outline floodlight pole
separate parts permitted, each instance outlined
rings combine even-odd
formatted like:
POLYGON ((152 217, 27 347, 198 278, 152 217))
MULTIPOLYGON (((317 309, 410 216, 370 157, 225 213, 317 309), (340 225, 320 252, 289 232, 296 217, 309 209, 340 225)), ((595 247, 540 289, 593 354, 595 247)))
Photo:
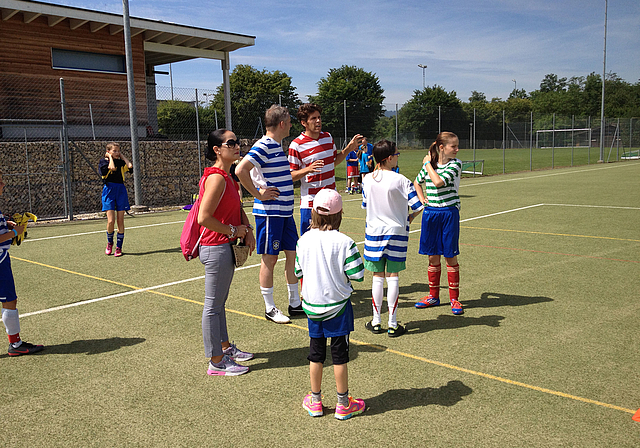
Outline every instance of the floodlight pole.
POLYGON ((606 65, 606 48, 607 26, 607 20, 608 0, 605 0, 605 16, 604 35, 603 70, 602 83, 601 106, 601 119, 600 142, 600 154, 599 158, 598 163, 604 163, 604 134, 605 120, 604 116, 605 98, 605 87, 606 65))
POLYGON ((517 94, 517 81, 514 79, 511 80, 514 82, 514 94, 518 95, 517 94))
POLYGON ((140 166, 138 152, 138 129, 135 93, 132 54, 129 9, 128 0, 123 0, 123 18, 124 32, 126 63, 128 94, 130 122, 131 142, 134 184, 134 191, 135 205, 140 206, 142 201, 141 198, 141 187, 140 166))
POLYGON ((426 86, 425 85, 425 71, 427 67, 427 65, 425 64, 418 64, 418 67, 421 68, 422 68, 423 74, 423 90, 424 90, 426 86))

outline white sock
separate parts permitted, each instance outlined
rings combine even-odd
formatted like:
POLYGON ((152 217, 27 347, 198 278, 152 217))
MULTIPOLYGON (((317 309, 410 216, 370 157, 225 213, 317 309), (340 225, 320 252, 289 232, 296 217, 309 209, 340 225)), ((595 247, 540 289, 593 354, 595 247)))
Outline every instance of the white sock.
POLYGON ((381 323, 381 309, 383 301, 384 291, 384 278, 374 276, 372 280, 372 298, 373 314, 372 325, 376 325, 381 323))
POLYGON ((387 301, 389 312, 389 317, 388 324, 390 328, 397 328, 397 318, 396 320, 399 291, 399 277, 386 277, 387 285, 387 301))
POLYGON ((301 301, 298 290, 298 284, 297 282, 293 284, 287 284, 289 300, 289 305, 293 307, 297 307, 301 305, 301 301))
POLYGON ((5 326, 8 335, 14 335, 20 333, 20 329, 19 314, 17 309, 14 310, 2 308, 2 320, 5 326))
POLYGON ((268 288, 260 287, 263 297, 265 304, 265 308, 266 312, 270 312, 274 307, 275 309, 275 303, 273 297, 273 287, 268 288))

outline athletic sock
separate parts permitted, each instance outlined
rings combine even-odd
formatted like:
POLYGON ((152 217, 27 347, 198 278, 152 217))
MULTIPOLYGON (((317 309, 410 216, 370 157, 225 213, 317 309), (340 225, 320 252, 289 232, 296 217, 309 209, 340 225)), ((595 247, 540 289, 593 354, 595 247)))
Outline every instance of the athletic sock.
POLYGON ((440 286, 441 268, 441 264, 435 265, 430 264, 428 268, 429 293, 433 298, 439 298, 440 286))
POLYGON ((2 308, 2 320, 6 329, 7 334, 11 343, 16 343, 20 341, 19 333, 20 329, 19 314, 17 309, 8 309, 2 308))
POLYGON ((372 325, 376 325, 381 323, 381 309, 383 300, 384 292, 384 277, 378 277, 374 276, 372 280, 372 298, 373 314, 372 325))
POLYGON ((273 287, 268 288, 260 287, 260 289, 264 299, 266 312, 270 312, 274 307, 275 309, 275 305, 273 297, 273 287))
POLYGON ((459 264, 454 265, 456 266, 451 266, 447 265, 447 271, 449 287, 449 293, 450 301, 458 300, 459 296, 459 264))
POLYGON ((387 285, 387 302, 389 311, 389 315, 388 324, 389 328, 396 328, 398 324, 397 321, 397 310, 399 291, 399 277, 386 277, 387 285))
POLYGON ((108 244, 113 244, 114 240, 114 233, 116 232, 110 232, 112 233, 107 232, 107 236, 108 244))
POLYGON ((117 240, 116 247, 122 249, 123 241, 124 237, 124 233, 117 233, 117 240))
POLYGON ((290 306, 295 308, 301 305, 301 302, 298 290, 298 284, 297 282, 293 284, 287 284, 288 293, 289 301, 290 306))
POLYGON ((338 400, 338 404, 340 404, 344 406, 344 407, 348 407, 349 405, 349 401, 348 396, 349 398, 349 394, 348 390, 344 393, 337 393, 338 400))
POLYGON ((317 393, 312 391, 311 393, 312 395, 312 402, 316 402, 314 403, 321 402, 322 400, 322 398, 321 391, 317 392, 317 393))

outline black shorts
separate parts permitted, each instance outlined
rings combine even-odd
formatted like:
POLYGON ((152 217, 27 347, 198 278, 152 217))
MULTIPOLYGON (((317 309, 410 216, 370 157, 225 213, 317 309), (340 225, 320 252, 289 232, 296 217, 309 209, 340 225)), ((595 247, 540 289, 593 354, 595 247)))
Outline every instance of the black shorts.
MULTIPOLYGON (((349 359, 349 335, 344 335, 331 338, 331 348, 332 360, 334 365, 340 365, 348 363, 349 359)), ((310 338, 310 353, 307 359, 311 362, 325 363, 326 355, 327 338, 310 338)))

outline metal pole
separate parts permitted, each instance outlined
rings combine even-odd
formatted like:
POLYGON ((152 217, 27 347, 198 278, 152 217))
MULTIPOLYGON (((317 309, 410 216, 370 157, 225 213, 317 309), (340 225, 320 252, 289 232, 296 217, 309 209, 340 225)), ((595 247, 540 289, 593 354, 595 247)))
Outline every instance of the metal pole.
POLYGON ((223 73, 223 84, 224 96, 225 118, 225 125, 227 130, 232 130, 231 104, 230 91, 230 84, 229 69, 230 71, 229 53, 225 51, 225 58, 221 61, 223 73))
POLYGON ((604 116, 605 98, 605 88, 606 66, 606 47, 607 25, 607 20, 608 0, 605 0, 605 14, 604 37, 604 43, 603 66, 602 86, 601 103, 601 118, 600 127, 601 125, 600 134, 600 154, 599 163, 604 163, 604 124, 605 120, 604 116))
POLYGON ((620 118, 618 118, 617 121, 617 137, 616 141, 617 151, 617 157, 616 161, 618 161, 620 160, 619 151, 619 145, 621 137, 620 128, 620 118))
POLYGON ((94 142, 96 140, 94 124, 94 120, 92 111, 92 107, 91 103, 89 103, 89 107, 90 113, 91 125, 93 138, 94 142))
MULTIPOLYGON (((476 138, 476 108, 474 108, 473 128, 473 145, 474 153, 475 155, 476 143, 477 143, 476 138)), ((475 156, 474 158, 474 172, 475 170, 475 156)))
POLYGON ((172 65, 173 64, 169 63, 169 69, 170 81, 171 99, 173 102, 174 98, 173 80, 172 78, 172 65))
POLYGON ((201 149, 200 144, 200 137, 199 114, 199 103, 198 90, 196 87, 195 92, 196 117, 196 135, 197 151, 199 168, 200 178, 203 174, 200 152, 201 149))
POLYGON ((590 152, 592 141, 592 135, 591 120, 591 116, 588 116, 588 120, 589 136, 588 155, 588 166, 590 163, 590 152))
POLYGON ((555 113, 553 113, 552 130, 552 170, 554 167, 554 160, 555 140, 555 113))
POLYGON ((398 135, 398 103, 396 103, 395 106, 396 113, 395 116, 395 124, 396 138, 396 142, 397 146, 399 144, 398 135))
POLYGON ((505 159, 506 143, 506 139, 505 130, 506 126, 505 117, 505 111, 503 108, 503 133, 502 137, 503 139, 502 143, 503 155, 503 175, 505 172, 505 159))
POLYGON ((66 112, 66 107, 64 86, 64 82, 63 78, 60 78, 61 109, 62 114, 63 150, 63 164, 65 175, 65 191, 67 196, 68 208, 68 218, 71 222, 73 219, 73 201, 71 183, 71 170, 69 156, 68 134, 68 130, 66 112))
POLYGON ((33 212, 32 205, 31 184, 30 184, 29 161, 28 142, 27 135, 27 131, 26 126, 24 129, 25 147, 26 175, 28 191, 29 205, 29 212, 33 212))
POLYGON ((65 158, 63 134, 63 130, 62 127, 59 131, 59 140, 61 160, 63 164, 62 166, 58 166, 58 170, 62 172, 62 177, 63 187, 62 189, 63 193, 64 215, 67 216, 68 214, 68 204, 67 195, 66 182, 64 168, 64 162, 65 158))
POLYGON ((344 131, 345 139, 343 148, 346 147, 348 137, 347 134, 347 109, 346 100, 343 100, 344 114, 344 131))
POLYGON ((218 122, 217 109, 214 109, 215 120, 216 126, 216 130, 219 129, 218 122))
POLYGON ((134 191, 135 205, 140 206, 142 202, 141 192, 142 194, 138 145, 138 137, 137 126, 138 128, 136 105, 134 79, 130 24, 128 0, 123 0, 123 15, 125 46, 126 58, 127 78, 131 139, 131 144, 134 184, 134 191))
POLYGON ((572 115, 572 121, 571 134, 572 138, 571 157, 571 167, 573 166, 574 156, 574 137, 575 119, 575 115, 572 115))
POLYGON ((530 171, 532 171, 532 158, 533 138, 533 113, 531 110, 530 117, 530 171))
MULTIPOLYGON (((438 122, 439 128, 438 132, 440 135, 441 131, 441 106, 438 106, 438 122)), ((474 110, 475 112, 475 109, 474 110)))

